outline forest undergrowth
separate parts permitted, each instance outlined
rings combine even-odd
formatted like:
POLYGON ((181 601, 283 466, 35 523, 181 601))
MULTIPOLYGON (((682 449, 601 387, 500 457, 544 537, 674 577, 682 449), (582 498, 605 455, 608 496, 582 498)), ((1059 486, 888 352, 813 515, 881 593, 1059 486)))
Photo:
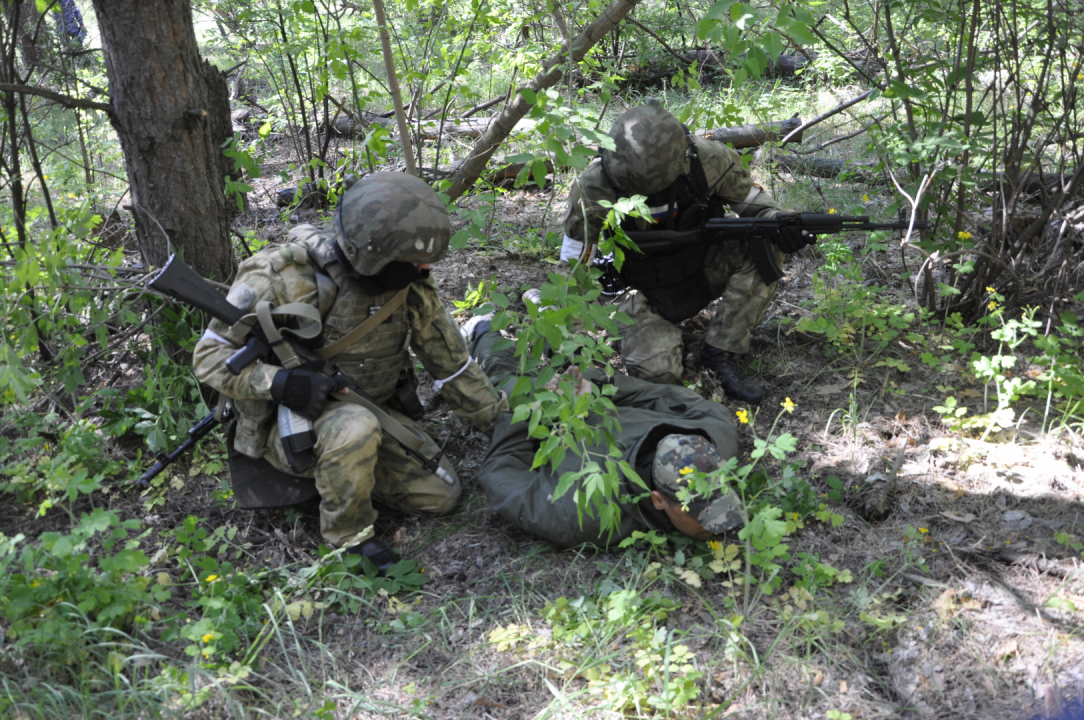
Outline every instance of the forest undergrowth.
MULTIPOLYGON (((1084 230, 1076 94, 1084 52, 1063 7, 922 4, 921 12, 837 3, 823 26, 801 7, 645 3, 634 31, 615 32, 553 88, 523 89, 565 19, 504 4, 470 2, 457 17, 444 4, 392 6, 398 62, 412 109, 417 166, 447 199, 454 219, 452 251, 432 272, 455 318, 496 309, 495 326, 521 343, 526 390, 541 391, 565 359, 624 368, 609 346, 621 324, 596 302, 596 276, 555 274, 567 188, 620 112, 654 95, 694 131, 820 117, 795 144, 766 143, 744 154, 757 180, 794 211, 932 221, 923 237, 884 232, 828 236, 789 259, 767 318, 753 335, 747 370, 769 389, 759 408, 732 404, 698 361, 713 306, 682 324, 686 386, 730 408, 742 450, 721 475, 743 497, 746 526, 708 542, 641 532, 618 548, 558 550, 495 517, 473 478, 489 440, 453 415, 419 365, 427 428, 467 480, 462 504, 448 517, 419 519, 384 511, 375 528, 405 558, 384 577, 322 545, 315 504, 269 511, 239 511, 230 488, 224 437, 218 431, 145 485, 136 481, 156 453, 172 450, 216 401, 193 377, 189 356, 204 322, 147 290, 148 267, 117 143, 101 111, 17 103, 6 89, 3 235, 0 382, 0 710, 3 717, 664 718, 1080 717, 1084 707, 1084 326, 1084 230), (531 107, 500 150, 505 177, 485 176, 463 198, 451 198, 458 166, 475 152, 475 136, 428 128, 446 117, 467 133, 475 107, 517 95, 531 107), (782 75, 784 43, 806 49, 797 74, 782 75), (518 299, 528 287, 542 288, 544 312, 518 299), (1063 48, 1059 58, 1030 52, 1043 42, 1063 48), (552 365, 533 349, 558 348, 552 365), (906 18, 913 42, 891 23, 906 18), (693 46, 716 47, 725 64, 693 46)), ((391 105, 375 54, 373 22, 341 3, 202 3, 202 53, 232 71, 234 137, 226 145, 232 250, 239 260, 278 242, 299 222, 327 223, 346 174, 403 168, 403 149, 384 110, 391 105)), ((537 402, 513 393, 526 419, 549 430, 542 448, 554 457, 590 432, 555 395, 537 402)), ((108 82, 98 62, 74 53, 40 74, 93 88, 108 82)), ((34 68, 5 24, 4 72, 18 79, 34 68)), ((574 29, 600 10, 595 3, 564 7, 574 29)))

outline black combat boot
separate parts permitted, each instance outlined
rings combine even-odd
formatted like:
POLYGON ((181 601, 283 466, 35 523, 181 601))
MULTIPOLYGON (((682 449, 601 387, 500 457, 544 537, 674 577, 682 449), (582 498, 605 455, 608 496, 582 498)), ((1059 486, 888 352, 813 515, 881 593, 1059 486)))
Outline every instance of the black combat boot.
POLYGON ((376 568, 379 575, 383 576, 390 567, 399 561, 399 557, 382 541, 376 537, 372 537, 357 545, 347 548, 345 552, 356 554, 368 559, 376 568))
POLYGON ((751 404, 758 404, 763 398, 765 394, 764 387, 753 381, 745 378, 739 366, 737 356, 733 353, 705 344, 700 355, 701 368, 713 371, 721 384, 726 395, 739 401, 751 404))

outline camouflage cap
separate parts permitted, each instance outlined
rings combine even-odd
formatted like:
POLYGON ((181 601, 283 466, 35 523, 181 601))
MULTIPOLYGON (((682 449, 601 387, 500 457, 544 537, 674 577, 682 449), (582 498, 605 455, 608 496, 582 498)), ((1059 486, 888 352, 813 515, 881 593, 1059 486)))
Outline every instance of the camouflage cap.
POLYGON ((690 162, 687 155, 689 144, 685 128, 677 118, 657 104, 648 104, 627 111, 615 121, 609 133, 615 143, 615 150, 602 150, 602 157, 605 168, 615 183, 625 192, 650 196, 666 188, 681 176, 689 172, 690 162))
POLYGON ((346 258, 361 275, 377 275, 389 262, 398 261, 422 264, 436 262, 446 255, 451 234, 448 213, 434 191, 421 179, 404 173, 380 172, 368 176, 352 185, 340 201, 336 219, 336 239, 346 258))
MULTIPOLYGON (((688 468, 707 473, 718 469, 723 463, 717 451, 707 439, 698 435, 672 434, 666 436, 657 444, 652 476, 656 487, 666 488, 669 495, 675 495, 684 481, 681 470, 688 468)), ((714 533, 721 533, 743 525, 741 502, 732 490, 698 499, 691 504, 689 512, 705 529, 714 533)))

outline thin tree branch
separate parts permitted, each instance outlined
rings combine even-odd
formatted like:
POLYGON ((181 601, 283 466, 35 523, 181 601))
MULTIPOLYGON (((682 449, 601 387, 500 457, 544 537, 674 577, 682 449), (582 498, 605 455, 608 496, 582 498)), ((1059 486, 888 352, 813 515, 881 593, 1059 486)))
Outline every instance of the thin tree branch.
POLYGON ((634 24, 645 32, 659 43, 669 53, 683 63, 688 64, 691 60, 683 55, 673 50, 660 36, 631 16, 626 16, 625 21, 634 24))
POLYGON ((37 96, 50 100, 70 109, 91 109, 103 111, 111 115, 114 110, 111 104, 70 97, 41 87, 8 83, 0 83, 0 92, 11 92, 37 96))
POLYGON ((855 98, 839 105, 835 108, 823 114, 804 123, 784 137, 780 144, 785 144, 790 138, 823 121, 862 101, 872 93, 874 89, 870 89, 855 98))

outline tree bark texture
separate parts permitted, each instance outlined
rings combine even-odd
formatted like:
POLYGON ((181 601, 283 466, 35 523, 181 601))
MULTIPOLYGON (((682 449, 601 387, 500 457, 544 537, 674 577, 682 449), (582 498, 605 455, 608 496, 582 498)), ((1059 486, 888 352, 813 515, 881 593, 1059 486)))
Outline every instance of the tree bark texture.
POLYGON ((234 260, 229 237, 230 209, 224 194, 224 178, 231 168, 220 147, 230 136, 228 87, 224 76, 199 57, 189 0, 93 0, 98 19, 113 108, 112 123, 122 144, 131 191, 131 203, 139 244, 145 260, 153 266, 162 266, 171 251, 167 239, 184 260, 205 277, 225 282, 233 274, 234 260))
MULTIPOLYGON (((482 174, 492 154, 513 129, 517 121, 524 117, 532 106, 523 98, 522 94, 518 93, 509 101, 475 143, 470 154, 457 171, 448 192, 453 201, 467 191, 482 174)), ((565 45, 546 62, 543 68, 526 87, 537 93, 556 84, 562 76, 570 54, 572 63, 581 61, 588 50, 611 31, 637 4, 639 0, 613 0, 585 30, 571 41, 571 54, 565 45)))

